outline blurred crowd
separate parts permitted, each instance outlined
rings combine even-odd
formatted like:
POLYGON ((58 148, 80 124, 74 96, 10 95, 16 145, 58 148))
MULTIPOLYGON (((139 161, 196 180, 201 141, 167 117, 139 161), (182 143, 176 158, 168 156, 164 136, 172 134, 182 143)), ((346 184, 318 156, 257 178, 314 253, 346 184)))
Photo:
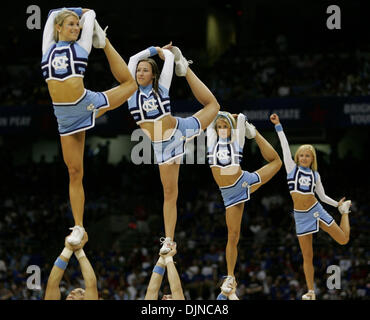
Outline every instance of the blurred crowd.
MULTIPOLYGON (((86 153, 84 182, 86 197, 84 223, 89 236, 85 251, 95 271, 98 282, 99 297, 106 300, 132 300, 143 299, 160 247, 159 238, 164 235, 162 212, 162 192, 157 165, 134 165, 124 159, 117 165, 108 164, 105 157, 86 153)), ((0 300, 43 299, 48 277, 54 262, 64 247, 64 240, 73 224, 73 220, 68 198, 68 177, 66 168, 60 155, 48 163, 42 159, 38 164, 30 159, 22 164, 15 164, 11 150, 1 147, 0 152, 0 169, 2 180, 7 182, 0 185, 0 300), (41 269, 41 290, 31 290, 27 288, 27 268, 33 264, 41 269)), ((236 274, 238 285, 237 293, 242 300, 298 300, 306 290, 302 264, 302 259, 292 217, 292 203, 286 183, 283 167, 274 178, 255 193, 246 205, 242 223, 236 274)), ((186 299, 215 299, 220 291, 219 287, 226 273, 225 252, 227 237, 224 208, 220 194, 207 165, 183 165, 180 171, 178 209, 178 217, 175 238, 178 253, 174 258, 180 275, 186 299)), ((370 257, 369 218, 369 204, 370 192, 365 182, 360 185, 356 178, 361 171, 361 162, 353 159, 338 159, 331 163, 319 158, 319 168, 326 194, 338 200, 343 196, 353 200, 353 206, 350 214, 351 238, 346 246, 337 245, 323 230, 314 235, 314 251, 315 283, 318 299, 332 300, 357 299, 370 299, 370 279, 368 267, 370 257), (327 282, 329 275, 328 268, 331 264, 341 267, 341 289, 328 289, 327 282), (345 178, 339 176, 337 172, 344 172, 345 178)), ((76 259, 72 256, 61 284, 62 299, 73 288, 84 287, 81 273, 76 259)), ((263 164, 260 156, 247 155, 242 162, 243 169, 251 171, 258 169, 263 164)), ((335 208, 326 206, 338 223, 341 215, 335 208)), ((160 295, 169 293, 169 284, 164 280, 160 295)))
POLYGON ((216 96, 226 100, 242 100, 248 98, 290 97, 309 96, 362 96, 370 94, 370 56, 367 51, 321 52, 293 53, 280 52, 276 54, 252 55, 242 51, 237 47, 232 47, 212 68, 206 78, 216 96))
MULTIPOLYGON (((303 96, 362 96, 370 94, 370 55, 367 47, 356 50, 305 52, 268 51, 270 50, 251 52, 242 47, 232 46, 210 66, 204 52, 190 48, 182 48, 185 57, 194 61, 193 68, 220 101, 227 100, 243 100, 249 98, 303 96)), ((42 105, 50 105, 50 99, 46 85, 41 75, 40 64, 41 56, 28 59, 22 62, 18 61, 0 65, 0 95, 1 105, 12 105, 16 106, 33 104, 42 105)), ((89 64, 85 77, 85 88, 96 91, 105 91, 116 85, 103 52, 93 49, 89 59, 89 64)), ((189 99, 191 95, 185 83, 176 79, 175 74, 171 89, 171 99, 189 99)), ((137 52, 129 52, 126 47, 121 53, 126 61, 137 52)), ((157 59, 158 65, 162 64, 161 60, 157 59)))

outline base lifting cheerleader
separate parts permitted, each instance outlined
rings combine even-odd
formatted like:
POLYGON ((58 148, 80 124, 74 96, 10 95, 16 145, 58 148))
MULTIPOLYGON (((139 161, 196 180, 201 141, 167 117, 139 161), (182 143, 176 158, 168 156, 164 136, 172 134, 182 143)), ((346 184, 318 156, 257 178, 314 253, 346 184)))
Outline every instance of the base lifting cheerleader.
POLYGON ((107 111, 121 106, 136 90, 137 86, 129 71, 125 62, 113 47, 95 19, 96 14, 93 10, 78 8, 64 8, 50 11, 43 33, 42 52, 42 61, 41 65, 43 77, 47 83, 49 93, 52 100, 55 115, 57 119, 64 162, 68 168, 69 178, 69 197, 75 225, 71 234, 67 239, 68 243, 72 245, 78 245, 81 241, 84 234, 83 219, 85 197, 83 185, 83 160, 85 140, 85 131, 95 126, 95 119, 107 111), (103 49, 109 63, 112 74, 119 83, 116 87, 104 92, 95 92, 85 89, 83 79, 87 66, 88 59, 92 46, 103 49))
POLYGON ((81 288, 77 288, 71 291, 66 298, 66 300, 99 300, 98 294, 97 281, 95 273, 83 249, 84 246, 88 240, 88 236, 85 231, 83 238, 78 246, 71 246, 65 239, 65 247, 55 262, 49 276, 45 293, 44 300, 60 300, 61 298, 60 283, 62 280, 70 259, 73 254, 76 256, 80 266, 83 279, 84 279, 85 289, 81 288))
POLYGON ((173 259, 174 255, 177 253, 176 246, 177 246, 174 241, 170 246, 170 251, 166 254, 160 256, 153 270, 148 286, 145 297, 145 300, 157 300, 164 275, 167 268, 167 274, 168 282, 170 286, 171 293, 163 295, 162 300, 185 300, 180 278, 173 259))
POLYGON ((302 296, 302 300, 315 300, 314 283, 313 251, 312 240, 312 234, 319 231, 320 228, 327 232, 336 242, 343 245, 348 243, 350 235, 350 227, 348 215, 351 201, 343 198, 338 202, 332 199, 326 195, 317 168, 317 161, 315 149, 312 145, 301 145, 296 152, 293 160, 291 155, 290 148, 277 114, 272 114, 269 119, 274 124, 282 147, 284 164, 287 172, 288 187, 293 201, 296 231, 303 257, 303 267, 305 275, 308 292, 302 296), (331 215, 327 212, 316 198, 315 193, 317 194, 320 200, 332 206, 337 207, 342 215, 340 225, 338 226, 331 215))
POLYGON ((226 249, 227 275, 221 287, 221 293, 218 297, 219 300, 225 299, 226 295, 231 299, 237 299, 236 294, 231 294, 235 289, 237 284, 235 278, 234 273, 238 252, 237 247, 240 235, 240 230, 244 208, 244 202, 249 201, 251 194, 268 181, 278 172, 282 165, 282 162, 278 154, 273 148, 254 127, 248 122, 243 114, 233 115, 227 112, 219 112, 216 118, 207 130, 207 155, 213 176, 220 189, 226 210, 226 221, 228 232, 228 237, 226 249), (242 171, 240 164, 242 159, 245 136, 249 139, 255 139, 263 157, 269 163, 254 172, 242 171))

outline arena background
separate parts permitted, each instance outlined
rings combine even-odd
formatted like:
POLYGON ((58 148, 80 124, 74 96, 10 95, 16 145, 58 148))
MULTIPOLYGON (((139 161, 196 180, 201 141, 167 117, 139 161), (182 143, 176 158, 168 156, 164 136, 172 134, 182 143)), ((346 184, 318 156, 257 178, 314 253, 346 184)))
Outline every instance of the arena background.
MULTIPOLYGON (((338 201, 343 195, 352 200, 351 239, 346 246, 337 245, 323 230, 314 236, 315 285, 320 300, 368 300, 370 295, 369 262, 369 175, 368 171, 370 110, 370 45, 366 1, 329 2, 325 1, 189 1, 125 2, 90 1, 86 2, 24 1, 6 5, 12 7, 2 18, 3 37, 0 46, 0 211, 0 300, 42 300, 48 276, 54 261, 62 249, 67 231, 73 224, 68 198, 68 176, 61 155, 56 123, 47 90, 40 71, 42 31, 49 9, 63 6, 78 6, 94 9, 101 26, 109 25, 108 36, 127 62, 130 56, 151 45, 163 45, 171 41, 181 48, 185 57, 194 61, 192 68, 214 93, 223 108, 236 112, 244 112, 281 155, 279 141, 267 116, 274 111, 278 112, 293 150, 301 143, 312 143, 317 147, 319 170, 327 194, 338 201), (341 30, 328 30, 326 7, 335 3, 341 7, 341 30), (26 23, 29 5, 39 5, 42 17, 41 29, 28 30, 26 23), (41 267, 41 290, 29 290, 26 285, 29 265, 41 267), (341 269, 341 289, 331 291, 327 286, 329 265, 338 265, 341 269)), ((159 238, 164 235, 162 212, 162 190, 156 164, 133 165, 130 156, 132 148, 131 134, 137 127, 124 105, 98 121, 96 127, 87 133, 84 182, 86 195, 85 226, 90 238, 85 250, 96 272, 100 296, 106 300, 135 300, 143 298, 159 248, 159 238)), ((271 181, 254 194, 245 209, 236 270, 239 297, 244 300, 298 300, 306 290, 300 252, 291 215, 292 207, 283 167, 271 181)), ((186 298, 203 300, 216 299, 221 279, 226 273, 224 254, 227 234, 221 197, 207 164, 188 164, 180 169, 176 239, 178 246, 177 262, 186 298)), ((93 48, 85 78, 86 88, 102 92, 115 85, 103 52, 93 48)), ((199 109, 184 80, 175 76, 171 88, 172 111, 176 115, 185 116, 199 109)), ((63 297, 70 289, 81 285, 81 275, 76 261, 71 259, 61 286, 63 297)), ((263 161, 254 142, 247 141, 242 168, 251 171, 263 166, 263 161)), ((341 216, 334 208, 325 206, 338 222, 341 216)), ((161 292, 169 291, 165 282, 161 292)))

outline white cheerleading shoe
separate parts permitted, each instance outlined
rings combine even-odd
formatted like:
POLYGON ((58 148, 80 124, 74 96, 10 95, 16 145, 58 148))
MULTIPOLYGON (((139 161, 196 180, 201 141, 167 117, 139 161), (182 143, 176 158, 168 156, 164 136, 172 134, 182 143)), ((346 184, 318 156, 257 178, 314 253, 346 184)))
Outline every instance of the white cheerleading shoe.
POLYGON ((173 46, 170 51, 174 54, 175 58, 174 60, 175 62, 175 74, 178 76, 186 76, 187 71, 189 64, 190 64, 194 63, 190 60, 189 61, 184 58, 179 48, 175 46, 173 46))
POLYGON ((108 27, 108 26, 103 30, 98 23, 96 19, 95 19, 94 23, 94 27, 92 43, 94 48, 104 48, 106 44, 106 31, 108 27))
POLYGON ((309 290, 307 293, 302 296, 302 300, 316 300, 316 296, 314 291, 313 290, 309 290))
POLYGON ((350 212, 351 200, 346 200, 348 201, 344 201, 338 208, 339 212, 342 214, 348 214, 350 212))
POLYGON ((79 226, 75 226, 72 228, 69 229, 72 230, 72 233, 68 236, 66 240, 71 245, 79 245, 81 242, 83 238, 85 230, 83 227, 79 226))
POLYGON ((229 276, 226 277, 221 287, 221 291, 227 294, 229 294, 235 289, 237 284, 235 278, 235 277, 229 275, 229 276))
POLYGON ((248 139, 252 139, 255 138, 256 134, 256 130, 255 126, 251 124, 247 121, 245 123, 245 135, 248 139))
POLYGON ((228 298, 230 300, 239 300, 239 299, 235 292, 234 292, 230 294, 228 298))
POLYGON ((170 246, 173 245, 173 242, 171 238, 170 237, 162 238, 164 237, 160 238, 160 243, 161 241, 162 246, 160 250, 160 254, 163 255, 167 254, 168 253, 172 250, 170 246))
POLYGON ((217 297, 217 300, 239 300, 238 296, 236 294, 236 288, 233 288, 231 292, 232 293, 227 294, 226 292, 222 291, 221 292, 217 297))

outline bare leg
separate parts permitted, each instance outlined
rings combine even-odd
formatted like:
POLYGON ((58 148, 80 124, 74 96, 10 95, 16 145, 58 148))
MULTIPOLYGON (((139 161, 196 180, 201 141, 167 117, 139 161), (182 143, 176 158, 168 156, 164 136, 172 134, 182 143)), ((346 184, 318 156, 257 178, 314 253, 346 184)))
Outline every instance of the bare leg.
POLYGON ((244 203, 239 204, 226 209, 226 222, 228 230, 228 239, 226 249, 226 258, 228 275, 234 276, 234 271, 237 259, 238 254, 238 250, 237 248, 240 236, 240 230, 242 218, 244 207, 244 203))
POLYGON ((253 185, 251 188, 251 194, 255 191, 261 186, 270 180, 280 169, 282 165, 282 162, 278 154, 268 141, 256 130, 256 135, 255 140, 259 148, 264 159, 269 162, 269 163, 264 166, 256 171, 260 176, 261 180, 261 184, 253 185))
POLYGON ((118 53, 110 42, 108 38, 106 38, 106 45, 103 49, 108 61, 110 68, 111 71, 114 77, 119 83, 123 83, 131 79, 133 79, 131 73, 130 73, 126 63, 119 53, 118 53))
POLYGON ((105 92, 108 98, 110 106, 106 108, 99 110, 97 117, 99 117, 107 111, 112 110, 122 105, 127 99, 131 97, 133 93, 137 90, 137 85, 135 80, 130 73, 126 63, 116 50, 114 48, 108 39, 106 39, 106 46, 104 47, 104 51, 108 61, 112 73, 115 78, 120 84, 120 85, 116 87, 105 92))
POLYGON ((214 119, 219 111, 220 107, 216 99, 212 93, 208 88, 195 74, 189 67, 187 70, 186 79, 196 99, 205 107, 193 115, 198 118, 199 122, 200 120, 202 130, 205 130, 208 126, 214 119))
POLYGON ((305 275, 306 283, 309 291, 310 290, 314 290, 314 277, 313 256, 312 235, 313 234, 307 234, 309 235, 299 236, 298 238, 302 253, 303 257, 303 267, 305 275))
POLYGON ((74 219, 76 225, 83 227, 83 218, 85 197, 84 193, 83 182, 83 160, 85 140, 85 131, 81 131, 72 135, 65 136, 61 136, 61 143, 64 161, 67 166, 69 175, 69 193, 71 206, 74 219))
POLYGON ((177 209, 178 185, 178 181, 180 165, 178 164, 164 164, 159 166, 161 180, 163 188, 164 198, 163 211, 164 219, 165 233, 166 237, 170 237, 174 241, 174 236, 177 219, 177 209))
POLYGON ((321 228, 325 231, 338 243, 342 245, 344 245, 348 243, 350 236, 350 228, 348 214, 342 214, 341 222, 339 227, 335 221, 330 227, 326 225, 320 221, 320 228, 321 228))

